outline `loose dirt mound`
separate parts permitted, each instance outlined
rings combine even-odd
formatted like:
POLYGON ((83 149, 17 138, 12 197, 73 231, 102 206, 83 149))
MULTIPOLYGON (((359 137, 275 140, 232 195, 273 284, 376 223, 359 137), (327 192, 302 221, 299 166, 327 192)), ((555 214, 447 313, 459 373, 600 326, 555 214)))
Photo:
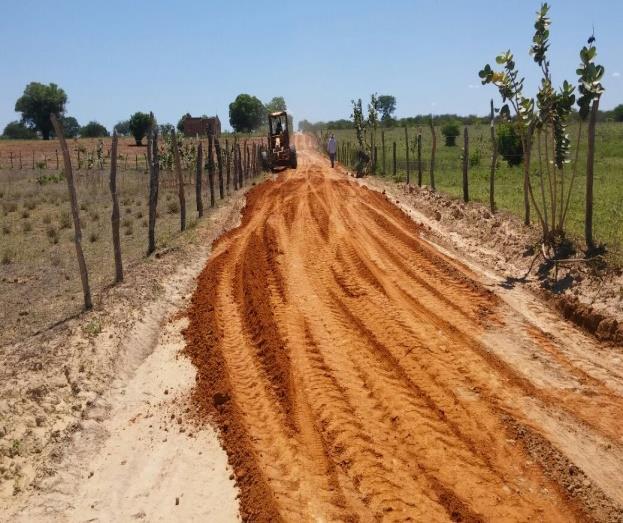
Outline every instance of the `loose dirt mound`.
POLYGON ((242 517, 251 521, 300 520, 534 521, 619 520, 623 517, 623 452, 621 445, 623 402, 623 366, 619 358, 559 321, 541 305, 516 294, 503 299, 486 288, 471 271, 420 239, 418 226, 380 194, 361 187, 328 169, 325 160, 300 146, 300 167, 250 191, 241 226, 221 237, 201 277, 189 311, 186 352, 198 369, 194 399, 204 417, 216 419, 240 488, 242 517))

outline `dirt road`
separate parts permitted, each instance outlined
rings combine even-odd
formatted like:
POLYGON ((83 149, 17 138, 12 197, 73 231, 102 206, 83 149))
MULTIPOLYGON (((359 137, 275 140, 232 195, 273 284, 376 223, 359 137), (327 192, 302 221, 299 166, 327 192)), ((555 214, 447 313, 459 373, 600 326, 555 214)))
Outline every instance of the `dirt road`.
POLYGON ((189 312, 186 352, 199 370, 194 398, 203 416, 215 418, 241 491, 241 516, 254 521, 273 520, 514 521, 623 520, 623 367, 620 350, 600 346, 561 320, 522 290, 507 290, 435 248, 421 237, 423 230, 383 196, 328 168, 328 162, 299 139, 299 170, 286 172, 250 191, 241 226, 221 238, 201 276, 189 312))

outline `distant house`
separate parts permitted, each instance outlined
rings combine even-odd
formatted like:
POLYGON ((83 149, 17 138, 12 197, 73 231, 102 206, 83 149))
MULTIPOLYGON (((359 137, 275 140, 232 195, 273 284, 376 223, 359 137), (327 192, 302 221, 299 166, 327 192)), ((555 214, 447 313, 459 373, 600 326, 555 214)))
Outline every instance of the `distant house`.
POLYGON ((203 136, 209 135, 220 136, 221 130, 221 124, 217 115, 213 117, 186 117, 183 122, 184 135, 190 137, 198 135, 203 136))

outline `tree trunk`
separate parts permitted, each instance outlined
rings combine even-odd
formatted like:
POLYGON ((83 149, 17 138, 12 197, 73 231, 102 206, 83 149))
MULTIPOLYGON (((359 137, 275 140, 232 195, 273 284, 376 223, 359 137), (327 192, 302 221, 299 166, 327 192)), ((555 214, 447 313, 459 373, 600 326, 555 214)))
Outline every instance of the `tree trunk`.
POLYGON ((196 191, 196 205, 199 218, 203 217, 203 207, 202 192, 203 170, 203 149, 202 144, 203 143, 199 142, 197 150, 196 165, 196 181, 195 185, 196 191))
POLYGON ((158 148, 158 132, 155 126, 149 133, 147 153, 148 158, 149 178, 149 199, 148 203, 149 207, 148 242, 148 246, 147 255, 151 255, 155 251, 156 247, 155 230, 157 214, 157 208, 159 184, 159 171, 158 148))
POLYGON ((524 188, 523 186, 524 194, 524 224, 528 226, 531 222, 530 217, 529 185, 530 166, 531 148, 531 140, 530 131, 527 131, 523 140, 524 157, 523 161, 524 165, 524 188))
POLYGON ((595 134, 597 117, 599 105, 599 98, 596 98, 593 103, 589 119, 588 130, 587 156, 586 179, 586 198, 585 221, 585 239, 588 250, 594 249, 593 228, 593 195, 594 173, 595 134))
POLYGON ((186 207, 183 176, 178 145, 175 129, 172 132, 174 163, 178 187, 178 191, 180 210, 180 230, 184 231, 186 227, 186 207))
POLYGON ((215 206, 215 198, 214 175, 215 166, 214 164, 213 141, 214 138, 213 135, 208 135, 208 176, 210 195, 210 206, 213 207, 215 206))
POLYGON ((86 311, 92 309, 92 302, 87 268, 81 244, 82 237, 78 203, 76 190, 69 150, 64 136, 62 127, 55 114, 51 114, 50 119, 60 144, 62 150, 65 170, 65 175, 67 182, 75 233, 74 240, 81 279, 84 299, 84 307, 86 311))
POLYGON ((123 281, 123 269, 121 251, 119 226, 120 218, 119 204, 117 190, 117 153, 118 141, 117 132, 113 131, 111 154, 110 181, 110 190, 112 198, 112 211, 111 218, 112 234, 115 268, 115 283, 119 283, 123 281))
POLYGON ((463 181, 463 198, 465 203, 469 202, 469 189, 468 182, 469 142, 468 130, 467 127, 464 127, 464 146, 462 167, 463 181))

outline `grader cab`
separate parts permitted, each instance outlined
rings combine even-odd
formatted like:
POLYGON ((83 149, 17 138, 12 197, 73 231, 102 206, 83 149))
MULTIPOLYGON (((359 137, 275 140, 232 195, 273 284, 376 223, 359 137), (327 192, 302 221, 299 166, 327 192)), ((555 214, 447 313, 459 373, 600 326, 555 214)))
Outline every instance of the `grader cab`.
POLYGON ((295 147, 291 140, 287 111, 272 112, 268 116, 268 149, 264 154, 263 159, 266 167, 273 170, 279 167, 297 169, 297 156, 295 147))

